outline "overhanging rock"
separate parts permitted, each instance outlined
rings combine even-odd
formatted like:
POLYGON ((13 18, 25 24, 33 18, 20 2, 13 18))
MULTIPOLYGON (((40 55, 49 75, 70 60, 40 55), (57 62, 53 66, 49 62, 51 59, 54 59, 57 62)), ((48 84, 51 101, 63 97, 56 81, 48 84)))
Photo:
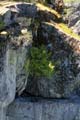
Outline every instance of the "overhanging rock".
POLYGON ((36 44, 40 45, 41 44, 45 44, 50 51, 51 49, 52 54, 52 58, 55 63, 56 63, 55 68, 56 68, 55 72, 52 77, 52 78, 49 79, 45 77, 42 77, 35 80, 35 82, 31 79, 32 80, 28 80, 27 86, 25 91, 33 95, 38 96, 46 97, 51 98, 62 98, 62 97, 66 98, 73 97, 75 94, 80 95, 80 60, 80 37, 76 34, 73 33, 71 29, 68 28, 65 24, 61 23, 62 24, 56 23, 49 23, 43 22, 45 23, 41 23, 37 31, 37 37, 36 44))

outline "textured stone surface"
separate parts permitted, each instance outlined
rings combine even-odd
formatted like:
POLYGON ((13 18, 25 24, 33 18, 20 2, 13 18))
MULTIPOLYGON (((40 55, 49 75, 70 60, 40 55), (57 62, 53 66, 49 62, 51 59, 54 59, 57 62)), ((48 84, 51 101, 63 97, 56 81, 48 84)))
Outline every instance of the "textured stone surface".
POLYGON ((80 11, 80 3, 79 5, 75 7, 75 8, 69 16, 69 25, 73 30, 75 33, 80 35, 80 13, 79 15, 80 11))
MULTIPOLYGON (((35 25, 35 26, 33 25, 33 33, 36 31, 37 31, 37 35, 35 40, 37 39, 36 43, 38 42, 39 46, 41 44, 45 44, 47 48, 53 52, 52 59, 58 63, 56 73, 57 74, 53 75, 52 79, 46 79, 42 77, 40 80, 35 80, 34 85, 32 80, 31 80, 29 85, 28 83, 27 91, 35 94, 47 97, 68 97, 75 93, 76 89, 79 89, 80 81, 79 76, 79 68, 80 64, 79 62, 80 58, 79 53, 80 55, 80 50, 79 45, 80 47, 80 41, 69 36, 64 34, 64 32, 57 29, 55 25, 52 27, 51 25, 42 23, 41 26, 39 26, 37 30, 35 30, 37 25, 36 24, 35 20, 34 19, 35 25), (34 89, 35 87, 36 89, 35 82, 38 81, 37 85, 38 90, 35 89, 35 92, 34 89), (75 57, 76 54, 76 59, 75 57), (31 87, 30 85, 31 83, 31 87)), ((14 13, 12 19, 16 18, 16 21, 17 23, 9 27, 7 30, 10 35, 9 36, 10 41, 12 45, 11 46, 12 48, 17 49, 15 54, 19 57, 16 57, 16 58, 19 63, 19 66, 17 62, 16 64, 17 68, 17 78, 16 76, 17 84, 17 89, 18 91, 22 91, 21 88, 25 89, 24 88, 26 84, 23 82, 22 83, 22 86, 19 81, 24 81, 25 77, 25 74, 23 69, 24 61, 26 54, 24 46, 30 41, 28 40, 32 40, 32 36, 31 38, 30 33, 28 30, 32 30, 30 27, 32 19, 29 19, 30 23, 26 21, 27 20, 26 16, 31 17, 33 18, 36 14, 37 10, 38 7, 40 11, 44 11, 41 14, 37 13, 38 16, 40 20, 43 21, 50 21, 50 20, 54 21, 54 19, 60 20, 59 18, 60 16, 57 12, 43 5, 39 4, 35 5, 36 4, 26 3, 19 3, 13 2, 15 3, 6 3, 5 7, 7 7, 10 11, 14 11, 11 13, 14 13), (24 29, 29 32, 22 36, 21 32, 24 29), (14 14, 16 14, 15 9, 17 12, 17 16, 14 14), (23 48, 20 46, 23 45, 23 48), (56 19, 55 18, 54 16, 56 16, 56 19), (45 10, 46 8, 46 12, 45 10), (45 14, 45 18, 44 16, 45 14), (26 41, 27 39, 27 43, 26 41)), ((12 53, 10 50, 9 53, 10 51, 12 55, 12 53)))
POLYGON ((39 27, 37 31, 37 37, 36 44, 38 45, 42 44, 42 43, 46 45, 49 50, 52 51, 53 55, 52 56, 52 60, 56 62, 56 68, 55 73, 51 79, 49 79, 42 77, 39 80, 38 78, 34 81, 33 79, 29 80, 28 79, 28 83, 26 89, 27 92, 32 94, 33 95, 47 97, 59 98, 64 97, 70 97, 74 95, 75 94, 79 94, 80 79, 79 75, 80 77, 80 40, 78 40, 74 38, 72 38, 68 35, 63 32, 64 30, 63 31, 59 30, 59 28, 54 25, 54 26, 49 25, 51 24, 46 24, 42 23, 39 27))
POLYGON ((24 90, 27 83, 27 79, 28 77, 27 70, 25 73, 24 66, 26 59, 27 61, 28 55, 28 51, 30 46, 32 42, 32 32, 28 30, 27 29, 29 25, 30 25, 28 21, 32 21, 26 18, 27 22, 26 20, 25 26, 23 26, 23 22, 21 21, 25 21, 25 20, 24 16, 19 22, 12 25, 6 28, 8 35, 4 34, 1 34, 0 39, 0 115, 0 120, 5 120, 5 114, 4 109, 13 101, 15 97, 16 91, 17 89, 17 93, 20 94, 24 90), (22 33, 21 35, 21 29, 22 31, 23 27, 25 28, 26 26, 27 33, 23 35, 22 33), (19 23, 20 22, 21 22, 20 26, 19 23))
MULTIPOLYGON (((67 5, 67 9, 66 10, 67 14, 67 18, 69 27, 75 27, 73 28, 74 32, 79 33, 78 31, 79 31, 78 27, 79 29, 79 24, 78 23, 80 19, 80 1, 76 1, 76 2, 73 0, 73 3, 69 2, 67 5), (68 5, 72 4, 71 5, 71 6, 68 5), (78 26, 77 27, 77 25, 78 25, 78 26)), ((66 2, 66 1, 65 0, 65 2, 66 2)))
POLYGON ((30 18, 34 17, 37 11, 37 10, 36 6, 32 3, 26 3, 18 2, 20 3, 16 2, 9 2, 3 1, 5 2, 0 2, 1 7, 0 8, 0 22, 3 21, 4 22, 4 26, 8 26, 13 23, 16 22, 17 18, 20 16, 26 17, 30 17, 30 18))
POLYGON ((52 119, 57 120, 80 120, 80 99, 75 98, 77 99, 75 100, 44 100, 36 99, 36 101, 34 97, 34 99, 30 101, 30 99, 29 98, 25 99, 22 98, 21 100, 19 99, 15 100, 9 107, 7 113, 7 120, 54 120, 52 119))
MULTIPOLYGON (((16 88, 19 94, 23 91, 27 83, 27 79, 28 75, 29 74, 25 73, 24 69, 24 65, 26 60, 28 56, 27 57, 29 47, 28 43, 30 42, 27 41, 23 43, 25 44, 16 48, 16 45, 12 46, 12 42, 11 45, 5 38, 5 42, 1 37, 0 46, 1 44, 0 49, 0 115, 1 113, 0 118, 0 120, 5 120, 5 118, 4 109, 14 100, 16 92, 16 88)), ((15 38, 18 42, 19 38, 14 37, 12 39, 12 36, 10 40, 14 39, 15 42, 15 38)), ((22 40, 24 38, 24 40, 29 40, 29 39, 23 37, 20 38, 22 40)), ((29 36, 27 37, 29 38, 29 36)))
POLYGON ((5 25, 9 25, 10 22, 11 24, 11 19, 10 21, 11 15, 11 11, 7 8, 0 8, 0 20, 4 21, 5 25), (3 15, 4 19, 2 17, 3 15))
MULTIPOLYGON (((12 49, 12 51, 10 50, 10 53, 11 56, 13 51, 14 51, 15 51, 15 55, 17 60, 16 67, 16 87, 17 93, 22 94, 20 93, 24 90, 27 83, 28 71, 25 71, 24 67, 26 60, 27 62, 28 56, 28 52, 30 47, 32 43, 32 32, 28 30, 29 26, 31 23, 31 19, 23 18, 19 17, 21 18, 17 18, 19 19, 17 20, 20 25, 21 26, 16 26, 16 30, 15 31, 15 27, 14 27, 10 29, 7 30, 10 31, 10 34, 14 34, 15 35, 11 35, 9 38, 11 42, 10 43, 10 47, 11 50, 12 49), (21 34, 21 31, 23 27, 27 32, 25 34, 21 34)), ((10 56, 10 60, 12 62, 13 62, 12 57, 10 56)))
MULTIPOLYGON (((56 69, 55 73, 51 79, 47 79, 42 77, 39 80, 35 79, 35 82, 33 83, 32 78, 29 84, 27 86, 26 91, 31 94, 34 95, 53 98, 72 97, 76 95, 80 95, 80 41, 72 36, 70 38, 70 36, 59 29, 55 25, 59 23, 54 22, 54 20, 58 22, 62 21, 61 20, 61 15, 60 15, 55 11, 43 5, 39 4, 35 5, 36 4, 26 3, 20 3, 20 4, 13 2, 15 3, 7 3, 5 7, 6 8, 7 7, 9 11, 7 14, 4 9, 5 17, 4 16, 3 18, 4 14, 2 16, 3 20, 4 18, 7 25, 11 20, 13 24, 9 25, 6 29, 8 36, 4 35, 0 36, 0 39, 3 41, 0 47, 0 79, 0 112, 1 116, 0 120, 4 120, 5 119, 3 113, 5 114, 4 109, 4 107, 11 103, 14 99, 16 90, 19 95, 24 90, 27 83, 28 72, 26 73, 24 69, 24 65, 27 58, 28 53, 27 53, 32 41, 33 35, 32 37, 32 32, 36 34, 36 44, 40 45, 41 43, 45 44, 48 50, 52 51, 52 58, 50 58, 56 62, 57 62, 56 69), (35 19, 35 17, 39 17, 42 23, 39 24, 38 29, 33 25, 31 24, 33 18, 35 19), (42 21, 48 21, 54 23, 54 26, 53 26, 49 24, 46 24, 42 21), (7 43, 3 45, 4 40, 9 40, 8 43, 7 43), (23 28, 27 32, 22 33, 23 28), (37 12, 41 11, 39 12, 43 11, 41 14, 42 16, 37 12), (33 27, 33 31, 31 31, 32 29, 31 28, 33 27), (38 9, 39 11, 37 11, 37 7, 38 9)), ((68 101, 64 101, 57 102, 59 101, 54 101, 54 103, 51 101, 47 102, 42 100, 37 102, 36 103, 34 99, 34 102, 27 101, 26 103, 18 101, 9 107, 7 115, 9 119, 10 120, 14 120, 18 119, 23 120, 21 119, 28 120, 48 120, 46 119, 53 120, 63 120, 67 120, 67 115, 69 118, 69 120, 78 120, 80 119, 79 112, 79 104, 77 100, 77 103, 68 101), (23 106, 24 103, 24 108, 23 106)), ((37 20, 33 20, 34 21, 36 26, 37 26, 36 22, 35 21, 37 20)))
POLYGON ((80 11, 74 11, 69 17, 69 25, 70 27, 75 25, 80 19, 80 11))

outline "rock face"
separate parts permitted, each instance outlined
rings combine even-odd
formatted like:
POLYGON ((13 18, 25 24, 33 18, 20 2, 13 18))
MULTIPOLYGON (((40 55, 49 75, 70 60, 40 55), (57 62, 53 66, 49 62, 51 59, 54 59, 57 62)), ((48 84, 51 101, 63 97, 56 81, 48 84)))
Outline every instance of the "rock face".
MULTIPOLYGON (((80 54, 80 50, 79 45, 80 47, 80 42, 79 40, 80 38, 73 34, 71 36, 68 32, 67 33, 68 29, 64 24, 56 24, 55 22, 51 23, 54 25, 47 24, 44 22, 45 23, 40 23, 40 25, 37 30, 36 43, 41 44, 45 44, 46 46, 53 54, 51 59, 52 59, 57 62, 56 68, 57 68, 56 72, 50 80, 42 77, 38 80, 37 81, 38 90, 34 89, 36 88, 32 80, 27 83, 29 83, 27 86, 26 91, 32 93, 30 94, 39 95, 45 97, 68 97, 72 95, 72 94, 76 94, 76 90, 78 90, 80 81, 79 80, 79 70, 80 62, 79 64, 80 54), (64 30, 61 28, 64 27, 64 30), (67 31, 65 31, 66 28, 67 31)), ((19 60, 19 66, 17 62, 17 71, 16 80, 19 81, 24 81, 25 77, 24 79, 25 74, 23 68, 22 70, 24 63, 27 52, 26 54, 25 49, 24 47, 20 47, 19 49, 19 46, 25 46, 27 43, 26 44, 26 40, 29 36, 29 40, 32 40, 32 37, 30 37, 30 32, 27 34, 27 31, 32 28, 28 27, 31 23, 32 18, 35 19, 36 19, 37 16, 42 22, 45 21, 50 22, 50 20, 60 22, 59 20, 61 20, 61 15, 59 14, 54 10, 38 3, 39 4, 23 3, 18 3, 12 2, 14 3, 6 3, 4 11, 7 9, 12 13, 10 14, 6 13, 8 17, 6 18, 4 16, 6 22, 6 19, 8 18, 9 21, 8 22, 11 20, 15 22, 15 23, 12 28, 12 26, 10 25, 8 26, 7 31, 10 35, 9 34, 9 38, 11 42, 12 48, 15 48, 14 46, 16 46, 16 49, 17 49, 15 55, 18 62, 19 60), (25 17, 29 17, 29 23, 26 22, 27 18, 25 17), (45 19, 44 17, 45 14, 45 19), (38 8, 38 12, 37 10, 38 8)), ((25 85, 22 82, 22 86, 19 82, 17 82, 17 91, 22 91, 21 88, 21 86, 24 90, 25 85)), ((34 29, 36 28, 34 27, 33 31, 31 31, 35 34, 36 34, 34 29)), ((14 53, 14 52, 9 51, 9 52, 14 53)))
MULTIPOLYGON (((0 120, 5 120, 6 108, 15 98, 16 90, 18 94, 21 94, 23 90, 24 90, 27 83, 28 73, 28 71, 25 71, 24 66, 26 60, 27 62, 28 56, 28 52, 30 47, 32 43, 32 34, 31 30, 28 30, 31 23, 31 19, 30 18, 22 17, 23 16, 21 12, 21 17, 17 12, 18 17, 17 18, 16 13, 12 12, 13 11, 9 9, 11 8, 5 8, 5 6, 2 12, 1 10, 1 19, 2 17, 5 24, 4 25, 4 29, 1 29, 0 36, 0 120)), ((2 25, 2 22, 1 23, 2 25)))
POLYGON ((80 35, 80 29, 79 31, 80 26, 79 22, 80 24, 80 13, 79 15, 80 9, 80 3, 79 5, 75 7, 75 9, 70 15, 72 19, 72 21, 69 16, 69 25, 73 30, 75 33, 80 35), (72 22, 72 26, 71 24, 72 22))
POLYGON ((80 17, 79 10, 80 12, 80 3, 78 3, 78 5, 73 6, 68 9, 72 9, 70 10, 71 12, 69 14, 68 18, 69 22, 69 26, 72 27, 73 26, 79 21, 80 17), (71 20, 71 18, 72 18, 72 19, 71 20))
MULTIPOLYGON (((0 90, 0 109, 2 109, 2 111, 0 111, 3 116, 0 116, 0 120, 4 120, 6 119, 2 117, 6 116, 4 115, 4 111, 3 110, 13 101, 15 97, 16 89, 17 89, 18 94, 22 94, 20 93, 24 90, 27 83, 28 74, 28 70, 26 74, 24 67, 25 62, 28 57, 28 51, 29 47, 28 43, 29 43, 27 40, 26 44, 21 46, 17 48, 16 47, 15 45, 10 45, 10 43, 4 46, 0 46, 2 47, 0 53, 1 54, 0 61, 0 87, 1 85, 0 90), (1 52, 2 50, 2 54, 1 52)), ((18 37, 15 38, 14 36, 12 39, 12 36, 10 40, 13 39, 19 40, 19 39, 18 37)), ((24 37, 20 38, 21 39, 22 39, 26 40, 27 38, 27 37, 25 38, 24 37)))
MULTIPOLYGON (((45 97, 58 98, 65 97, 63 98, 70 97, 71 97, 76 94, 79 95, 80 77, 79 78, 80 72, 80 40, 77 40, 77 38, 71 38, 71 36, 67 35, 67 31, 66 34, 65 35, 65 30, 64 28, 62 32, 62 26, 64 26, 63 24, 61 25, 42 23, 38 29, 37 34, 37 39, 36 44, 42 44, 42 43, 46 45, 48 49, 52 51, 53 55, 52 56, 53 61, 57 62, 56 63, 56 69, 55 73, 51 79, 49 79, 42 77, 38 79, 35 80, 35 83, 32 79, 28 81, 27 87, 26 90, 29 93, 33 95, 45 97)), ((65 29, 67 30, 67 28, 65 29)), ((74 36, 73 34, 72 36, 74 36)))
MULTIPOLYGON (((5 4, 3 8, 3 11, 0 11, 1 19, 1 26, 3 20, 5 24, 1 30, 0 28, 0 38, 1 42, 0 53, 0 103, 0 120, 5 120, 5 108, 14 100, 16 91, 19 95, 20 95, 25 88, 26 86, 26 92, 32 95, 45 97, 50 98, 68 98, 80 95, 80 37, 72 32, 65 24, 59 22, 62 22, 62 17, 59 13, 52 9, 48 7, 38 3, 37 4, 27 3, 15 3, 17 2, 9 3, 11 2, 5 4), (45 77, 41 76, 40 78, 36 78, 34 83, 33 79, 28 79, 29 74, 29 70, 25 71, 24 67, 25 63, 28 59, 28 51, 32 44, 32 40, 34 40, 33 42, 37 45, 39 45, 44 44, 48 50, 52 52, 52 56, 51 58, 55 63, 56 68, 52 78, 49 79, 45 77), (34 21, 39 20, 39 25, 37 26, 36 22, 34 21)), ((75 119, 75 120, 80 119, 79 116, 79 112, 77 116, 76 113, 77 109, 79 109, 79 106, 75 105, 71 106, 71 109, 69 105, 73 105, 68 103, 67 109, 64 104, 60 102, 60 110, 57 105, 58 103, 56 102, 53 104, 54 108, 55 108, 52 112, 53 106, 52 108, 52 102, 48 107, 46 103, 44 106, 42 101, 41 106, 39 105, 37 109, 36 104, 29 103, 33 105, 35 108, 35 112, 33 116, 28 116, 25 119, 43 120, 48 119, 52 120, 53 118, 57 120, 62 120, 62 119, 66 120, 67 118, 66 116, 70 116, 70 120, 75 119), (73 114, 73 116, 71 116, 70 111, 71 110, 73 114), (65 117, 63 111, 68 111, 67 113, 65 112, 65 117), (42 114, 42 109, 44 113, 45 114, 42 114), (49 109, 50 107, 50 111, 46 111, 49 109), (47 112, 49 112, 49 115, 47 115, 47 112), (55 109, 56 109, 56 114, 53 113, 55 113, 55 109), (73 110, 74 107, 75 112, 73 110)), ((22 115, 21 118, 16 117, 18 118, 16 119, 24 119, 22 115)), ((13 120, 15 119, 16 120, 15 116, 14 118, 9 118, 13 120)), ((27 110, 30 110, 30 107, 28 106, 27 110)), ((32 113, 33 115, 33 111, 31 107, 32 113)), ((18 111, 16 107, 15 107, 17 111, 18 111)), ((13 109, 11 110, 14 110, 14 106, 13 109)))
POLYGON ((80 101, 79 103, 80 99, 79 101, 65 100, 40 100, 40 99, 37 101, 33 102, 27 99, 22 99, 20 100, 21 99, 14 101, 15 102, 11 104, 8 109, 7 114, 7 119, 10 120, 54 120, 52 119, 57 120, 68 120, 66 119, 73 120, 80 120, 80 103, 79 105, 80 101))
POLYGON ((31 3, 24 3, 18 2, 20 3, 16 2, 5 2, 7 3, 3 2, 0 2, 0 4, 2 7, 0 9, 1 9, 0 12, 0 22, 4 21, 2 22, 4 22, 4 26, 8 26, 13 23, 17 21, 16 20, 19 16, 23 16, 31 18, 34 17, 37 11, 37 9, 35 5, 31 3))
MULTIPOLYGON (((4 41, 3 40, 1 45, 3 46, 0 46, 1 47, 0 50, 1 50, 0 53, 0 57, 1 55, 0 60, 0 110, 1 108, 5 109, 5 107, 6 107, 13 101, 15 97, 16 90, 17 88, 17 92, 20 94, 24 89, 26 85, 27 81, 28 73, 25 72, 24 67, 25 62, 28 56, 28 48, 29 50, 28 40, 25 45, 25 46, 23 45, 17 48, 16 47, 15 45, 12 45, 13 43, 10 44, 10 42, 4 45, 4 41), (17 82, 17 86, 16 84, 17 82)), ((11 35, 11 39, 9 40, 14 39, 14 43, 16 38, 17 41, 18 40, 20 39, 17 37, 12 37, 11 35)), ((2 112, 4 111, 0 111, 3 116, 0 116, 0 120, 6 120, 1 117, 5 117, 4 116, 2 112)), ((26 40, 28 38, 26 37, 27 38, 21 37, 23 38, 19 38, 22 39, 26 40)), ((7 39, 9 39, 8 37, 7 39)))
MULTIPOLYGON (((67 11, 66 9, 67 13, 68 17, 67 15, 68 22, 68 26, 72 28, 72 29, 75 33, 80 34, 80 29, 79 31, 80 26, 79 21, 80 23, 80 1, 76 1, 76 2, 73 0, 73 3, 69 2, 68 4, 67 2, 67 11)), ((66 5, 66 0, 65 3, 66 5)))
POLYGON ((80 2, 79 0, 74 1, 76 0, 69 0, 71 1, 64 0, 65 6, 68 7, 73 7, 77 6, 80 2))

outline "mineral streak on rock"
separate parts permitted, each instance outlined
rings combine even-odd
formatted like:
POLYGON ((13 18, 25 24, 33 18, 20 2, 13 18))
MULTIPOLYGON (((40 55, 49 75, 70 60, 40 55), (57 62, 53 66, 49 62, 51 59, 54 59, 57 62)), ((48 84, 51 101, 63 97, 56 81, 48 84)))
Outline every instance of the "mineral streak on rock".
POLYGON ((57 29, 58 31, 60 31, 63 35, 62 36, 66 36, 66 38, 64 39, 72 48, 76 54, 80 54, 80 36, 74 33, 72 30, 65 25, 66 25, 61 23, 60 24, 57 24, 57 23, 48 23, 48 22, 45 22, 45 24, 47 24, 52 26, 57 29), (66 38, 67 38, 67 39, 66 38))
POLYGON ((36 4, 38 10, 40 10, 44 12, 46 11, 51 13, 57 17, 57 18, 61 18, 61 15, 57 12, 51 8, 50 8, 39 3, 36 4))

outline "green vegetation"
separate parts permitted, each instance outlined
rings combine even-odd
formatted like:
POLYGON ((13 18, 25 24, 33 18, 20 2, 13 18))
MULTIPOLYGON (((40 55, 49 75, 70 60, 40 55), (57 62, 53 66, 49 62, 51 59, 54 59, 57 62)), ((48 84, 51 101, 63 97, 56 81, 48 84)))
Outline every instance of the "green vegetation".
POLYGON ((5 23, 4 22, 0 20, 0 30, 4 28, 5 23))
POLYGON ((76 0, 64 0, 65 3, 69 2, 67 3, 75 2, 75 3, 80 1, 78 0, 74 1, 76 0))
POLYGON ((24 65, 24 66, 25 71, 28 75, 30 70, 29 69, 30 63, 30 59, 27 59, 24 65))
POLYGON ((38 47, 40 48, 34 47, 32 47, 30 51, 30 60, 29 61, 25 63, 25 67, 24 65, 26 72, 29 66, 29 74, 34 77, 38 77, 42 76, 50 78, 55 71, 55 64, 52 64, 54 63, 50 60, 51 54, 49 51, 48 53, 45 47, 45 46, 41 45, 43 46, 38 47))

